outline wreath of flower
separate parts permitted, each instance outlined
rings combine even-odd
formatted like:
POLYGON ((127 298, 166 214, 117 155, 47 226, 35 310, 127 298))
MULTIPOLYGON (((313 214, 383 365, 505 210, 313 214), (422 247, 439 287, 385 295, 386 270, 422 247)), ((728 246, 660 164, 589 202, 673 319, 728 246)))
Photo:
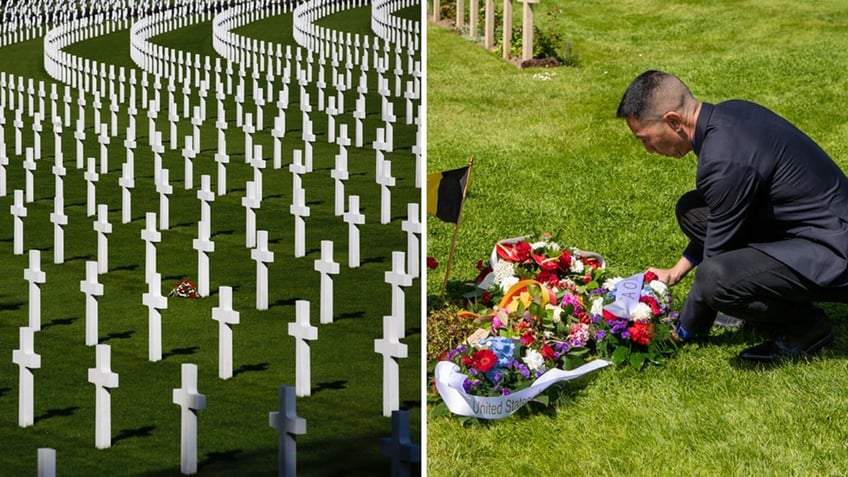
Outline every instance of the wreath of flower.
POLYGON ((197 298, 200 296, 197 292, 196 284, 187 279, 183 279, 181 282, 177 282, 169 294, 169 296, 175 296, 185 298, 197 298))

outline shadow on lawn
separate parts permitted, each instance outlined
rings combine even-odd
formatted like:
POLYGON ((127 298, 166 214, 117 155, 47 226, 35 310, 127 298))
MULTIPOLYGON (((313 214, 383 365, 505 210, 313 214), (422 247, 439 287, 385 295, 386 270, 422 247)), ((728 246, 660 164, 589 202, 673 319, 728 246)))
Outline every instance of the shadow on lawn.
POLYGON ((112 443, 113 445, 120 441, 132 438, 136 438, 149 437, 156 428, 155 426, 143 426, 138 428, 132 429, 122 429, 117 435, 112 438, 112 443))
POLYGON ((43 414, 39 416, 35 417, 34 422, 37 423, 44 420, 56 417, 65 417, 72 416, 76 411, 80 409, 77 405, 69 407, 58 409, 52 409, 48 410, 43 414))
POLYGON ((129 339, 136 333, 135 329, 122 332, 113 332, 100 339, 100 343, 104 343, 111 340, 118 339, 129 339))
POLYGON ((45 324, 42 324, 42 330, 55 326, 64 325, 71 325, 80 318, 78 317, 70 317, 66 318, 56 318, 45 324))
POLYGON ((234 376, 248 372, 258 372, 265 371, 269 368, 270 364, 267 362, 261 362, 263 363, 251 364, 245 364, 232 371, 234 376))
POLYGON ((198 346, 189 346, 191 347, 175 348, 168 352, 162 354, 162 360, 166 359, 169 357, 179 355, 191 355, 196 353, 199 348, 198 346))

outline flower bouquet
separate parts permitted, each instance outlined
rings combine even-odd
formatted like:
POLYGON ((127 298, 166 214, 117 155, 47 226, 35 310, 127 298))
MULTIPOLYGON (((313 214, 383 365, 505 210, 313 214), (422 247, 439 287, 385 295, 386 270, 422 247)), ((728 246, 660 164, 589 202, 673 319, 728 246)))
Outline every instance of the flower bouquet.
POLYGON ((460 345, 445 351, 435 369, 436 387, 445 405, 455 414, 492 419, 507 416, 528 401, 536 399, 554 383, 578 377, 611 364, 620 365, 628 364, 638 370, 650 363, 659 364, 677 348, 671 333, 677 314, 670 309, 672 299, 667 287, 652 273, 640 273, 627 278, 604 279, 604 260, 599 255, 561 246, 547 239, 536 243, 528 243, 522 239, 496 245, 490 272, 483 267, 477 281, 485 290, 479 297, 484 301, 498 295, 500 300, 497 306, 479 306, 476 323, 481 327, 460 345))
POLYGON ((187 279, 183 279, 183 280, 175 284, 173 288, 169 293, 169 296, 175 296, 185 298, 198 298, 199 296, 196 286, 194 283, 187 279))

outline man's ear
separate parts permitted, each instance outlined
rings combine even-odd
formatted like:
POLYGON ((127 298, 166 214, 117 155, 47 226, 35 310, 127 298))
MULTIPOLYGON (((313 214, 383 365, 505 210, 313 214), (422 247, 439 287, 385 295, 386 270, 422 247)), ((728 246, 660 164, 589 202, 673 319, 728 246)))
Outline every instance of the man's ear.
POLYGON ((674 131, 679 131, 682 124, 682 116, 678 112, 674 111, 669 111, 664 114, 663 117, 664 122, 674 131))

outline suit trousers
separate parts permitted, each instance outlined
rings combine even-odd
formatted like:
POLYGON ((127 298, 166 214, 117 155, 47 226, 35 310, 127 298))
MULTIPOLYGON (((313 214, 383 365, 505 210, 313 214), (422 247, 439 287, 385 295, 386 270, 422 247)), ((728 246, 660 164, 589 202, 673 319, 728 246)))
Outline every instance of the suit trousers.
MULTIPOLYGON (((819 286, 776 259, 752 247, 743 247, 703 259, 696 269, 694 282, 680 314, 680 324, 687 334, 707 335, 718 311, 723 313, 771 328, 785 328, 791 325, 802 325, 805 320, 823 316, 822 310, 815 306, 813 302, 848 302, 848 287, 830 288, 819 286)), ((677 204, 676 215, 681 229, 691 242, 687 252, 703 251, 709 209, 697 191, 690 191, 682 196, 677 204)))

